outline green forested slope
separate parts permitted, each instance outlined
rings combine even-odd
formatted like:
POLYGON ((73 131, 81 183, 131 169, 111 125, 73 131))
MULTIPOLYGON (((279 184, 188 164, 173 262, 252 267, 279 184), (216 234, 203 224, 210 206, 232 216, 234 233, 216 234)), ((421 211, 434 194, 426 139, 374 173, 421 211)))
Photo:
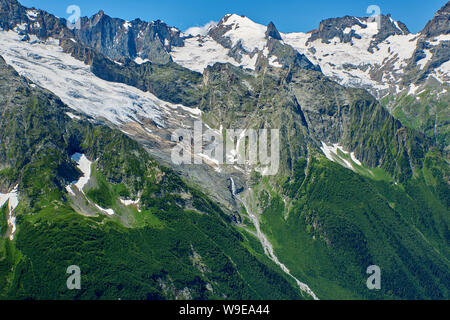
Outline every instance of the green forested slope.
MULTIPOLYGON (((159 165, 135 142, 119 132, 87 120, 72 120, 64 113, 70 110, 53 95, 39 88, 33 88, 2 60, 0 66, 1 115, 0 122, 0 185, 3 191, 11 190, 11 186, 19 184, 19 205, 15 211, 18 230, 13 241, 0 237, 0 298, 29 299, 173 299, 177 298, 202 299, 295 299, 302 298, 295 284, 264 256, 258 243, 232 225, 229 217, 194 186, 189 186, 172 171, 159 165), (77 199, 70 196, 63 188, 80 175, 70 156, 77 151, 94 160, 93 168, 97 184, 86 189, 87 198, 77 199), (82 201, 115 207, 116 215, 111 218, 98 212, 89 217, 75 213, 71 202, 82 201), (82 290, 69 291, 66 286, 66 270, 69 265, 79 265, 82 273, 82 290), (120 205, 119 196, 136 197, 141 196, 141 212, 120 205)), ((0 231, 5 234, 6 204, 1 210, 0 231)))
POLYGON ((288 181, 274 186, 266 181, 253 188, 259 200, 263 230, 271 239, 280 260, 284 262, 294 275, 304 280, 319 297, 333 299, 448 299, 450 279, 448 271, 450 266, 448 245, 450 236, 448 229, 449 222, 448 209, 449 189, 446 181, 442 179, 442 173, 446 169, 435 162, 439 158, 438 154, 429 153, 421 174, 400 185, 359 175, 325 159, 312 159, 307 169, 306 161, 299 160, 294 177, 288 181), (369 291, 366 286, 366 268, 371 265, 379 265, 382 273, 381 290, 369 291), (430 180, 435 180, 435 188, 428 184, 430 180))

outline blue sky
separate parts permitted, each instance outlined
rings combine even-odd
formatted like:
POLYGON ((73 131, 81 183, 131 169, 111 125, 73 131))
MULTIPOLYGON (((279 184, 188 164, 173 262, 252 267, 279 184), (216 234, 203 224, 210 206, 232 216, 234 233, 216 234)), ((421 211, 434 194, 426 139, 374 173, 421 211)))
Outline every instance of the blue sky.
POLYGON ((281 32, 309 31, 316 28, 321 20, 332 17, 338 17, 347 15, 360 16, 368 16, 366 10, 369 5, 379 5, 382 14, 391 13, 392 17, 405 23, 412 32, 419 32, 433 16, 435 12, 445 4, 447 0, 374 0, 370 1, 340 0, 261 0, 257 1, 237 0, 140 0, 129 0, 123 1, 109 0, 18 0, 25 6, 43 9, 60 17, 69 17, 65 10, 68 6, 74 4, 80 7, 82 16, 90 16, 102 9, 110 16, 131 20, 138 18, 147 21, 160 19, 171 25, 183 30, 193 26, 201 26, 211 21, 219 21, 226 13, 235 13, 247 16, 254 21, 263 24, 273 21, 281 32))

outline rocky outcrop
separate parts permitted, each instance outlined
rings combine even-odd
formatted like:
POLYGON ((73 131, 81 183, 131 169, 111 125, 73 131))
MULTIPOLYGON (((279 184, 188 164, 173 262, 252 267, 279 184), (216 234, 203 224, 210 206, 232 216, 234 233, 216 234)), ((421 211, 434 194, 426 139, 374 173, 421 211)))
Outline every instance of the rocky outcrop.
POLYGON ((422 157, 428 148, 429 142, 424 136, 406 128, 396 120, 365 90, 345 88, 327 78, 317 71, 304 69, 294 65, 288 69, 270 68, 256 75, 227 64, 217 64, 206 69, 204 75, 205 93, 200 108, 205 112, 204 116, 211 124, 234 128, 279 128, 281 137, 280 145, 286 146, 281 150, 281 169, 284 173, 291 172, 293 163, 300 157, 307 157, 311 149, 318 149, 322 141, 331 144, 338 143, 355 152, 357 158, 370 167, 382 167, 400 180, 404 180, 411 176, 414 170, 422 166, 422 157), (395 155, 390 152, 392 148, 399 152, 395 155))
POLYGON ((358 26, 362 28, 368 28, 365 24, 361 23, 356 17, 346 16, 341 18, 332 18, 324 20, 320 23, 318 30, 313 30, 309 39, 308 38, 308 42, 312 42, 318 39, 321 39, 323 43, 329 43, 329 41, 337 37, 343 42, 350 42, 353 37, 360 38, 360 36, 355 33, 353 29, 352 32, 346 34, 344 31, 345 29, 350 28, 354 26, 358 26))
POLYGON ((74 37, 73 33, 66 27, 65 19, 60 19, 42 10, 24 8, 17 0, 0 0, 0 26, 4 31, 16 30, 25 36, 35 35, 42 40, 46 40, 51 37, 58 39, 65 38, 69 39, 74 37))
MULTIPOLYGON (((344 43, 351 43, 353 38, 361 39, 361 36, 355 32, 355 27, 367 30, 369 22, 373 22, 371 18, 365 17, 360 18, 349 16, 326 19, 321 22, 317 30, 312 31, 310 38, 308 39, 308 43, 312 42, 318 39, 321 39, 323 43, 330 43, 331 40, 337 38, 344 43)), ((410 33, 406 25, 401 22, 397 22, 393 21, 390 15, 380 15, 380 23, 377 31, 368 50, 372 52, 377 45, 392 35, 406 35, 410 33)))
POLYGON ((230 25, 226 25, 227 20, 229 19, 230 15, 226 15, 228 16, 223 17, 219 23, 214 27, 209 30, 208 35, 213 39, 220 44, 225 48, 230 49, 232 49, 232 43, 230 39, 224 36, 228 31, 232 30, 232 26, 230 25))
POLYGON ((82 43, 78 46, 78 51, 82 50, 80 46, 90 48, 114 60, 123 58, 148 60, 153 62, 162 64, 172 61, 169 53, 173 46, 184 46, 182 34, 178 29, 171 27, 161 21, 145 22, 138 19, 130 22, 120 19, 108 17, 102 10, 90 18, 84 17, 80 19, 80 29, 70 30, 67 26, 67 21, 56 17, 42 10, 24 8, 17 0, 0 0, 0 27, 5 31, 17 29, 26 37, 34 35, 42 40, 46 40, 50 37, 61 40, 62 44, 70 45, 67 51, 72 51, 73 47, 68 40, 82 43))
POLYGON ((266 36, 266 38, 272 38, 278 40, 282 40, 282 38, 280 34, 275 26, 273 22, 270 22, 267 27, 266 36))
POLYGON ((91 69, 94 74, 100 78, 108 81, 124 83, 135 87, 145 91, 149 91, 162 100, 187 106, 194 106, 199 103, 201 96, 201 74, 182 67, 172 62, 163 65, 150 63, 138 64, 129 59, 123 59, 120 65, 109 59, 97 54, 92 62, 91 69))
POLYGON ((145 22, 138 19, 129 22, 121 19, 108 17, 102 10, 90 18, 85 17, 81 19, 81 28, 75 31, 77 38, 87 45, 115 60, 125 57, 133 60, 138 57, 144 60, 149 60, 155 63, 166 63, 172 60, 169 53, 173 46, 184 46, 183 39, 179 30, 171 27, 159 20, 152 22, 145 22))
POLYGON ((428 22, 424 29, 420 33, 427 38, 431 38, 440 35, 445 35, 450 33, 450 2, 447 2, 435 15, 432 20, 428 22))

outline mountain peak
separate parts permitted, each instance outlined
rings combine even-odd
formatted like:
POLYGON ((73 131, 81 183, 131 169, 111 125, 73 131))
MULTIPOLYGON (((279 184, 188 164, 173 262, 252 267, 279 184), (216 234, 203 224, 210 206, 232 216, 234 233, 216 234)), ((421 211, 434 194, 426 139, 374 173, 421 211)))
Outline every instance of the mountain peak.
POLYGON ((379 23, 374 19, 370 17, 359 17, 347 16, 335 18, 332 18, 321 21, 318 29, 311 32, 311 38, 307 41, 312 42, 319 39, 324 43, 329 43, 335 39, 337 39, 341 42, 346 43, 352 43, 354 38, 359 39, 365 38, 372 41, 372 47, 383 41, 390 36, 395 35, 406 35, 410 33, 406 25, 399 21, 395 21, 389 14, 385 15, 380 15, 379 23))
POLYGON ((226 14, 221 20, 218 24, 229 25, 234 23, 238 23, 240 21, 250 20, 249 18, 244 15, 234 14, 226 14))
POLYGON ((432 20, 429 21, 421 33, 428 38, 434 37, 440 35, 445 35, 450 33, 450 0, 436 13, 432 20))
POLYGON ((279 32, 272 21, 268 24, 267 29, 267 30, 265 34, 266 38, 272 37, 273 38, 278 40, 282 40, 281 36, 279 32))
POLYGON ((105 15, 105 12, 103 10, 99 10, 97 14, 93 15, 96 16, 101 17, 105 15))
POLYGON ((216 41, 226 48, 230 49, 237 46, 240 47, 248 52, 252 52, 256 49, 263 50, 266 43, 266 39, 265 34, 267 30, 266 26, 257 23, 248 18, 248 17, 236 14, 226 14, 217 25, 209 30, 208 34, 216 41))

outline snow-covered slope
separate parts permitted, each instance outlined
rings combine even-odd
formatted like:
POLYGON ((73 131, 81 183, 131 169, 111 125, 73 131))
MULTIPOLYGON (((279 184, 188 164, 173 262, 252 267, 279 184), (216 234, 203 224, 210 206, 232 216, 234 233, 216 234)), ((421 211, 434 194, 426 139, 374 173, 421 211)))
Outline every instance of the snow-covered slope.
MULTIPOLYGON (((71 40, 84 48, 90 47, 120 64, 123 59, 131 59, 138 63, 150 61, 154 63, 167 63, 170 59, 190 69, 201 72, 208 66, 220 62, 257 70, 266 62, 273 67, 287 67, 294 61, 299 65, 318 70, 310 64, 318 65, 325 74, 344 85, 365 88, 379 98, 392 93, 417 93, 430 83, 444 84, 450 82, 450 22, 450 1, 435 15, 420 33, 411 34, 406 26, 389 15, 380 15, 378 23, 373 18, 348 16, 323 20, 317 29, 307 33, 280 34, 272 22, 265 26, 239 14, 226 14, 218 24, 211 22, 203 27, 187 29, 196 35, 190 36, 158 20, 150 23, 136 19, 132 21, 109 17, 102 10, 90 18, 82 17, 80 30, 73 31, 66 28, 66 21, 43 11, 22 7, 18 3, 15 10, 2 8, 2 30, 17 31, 23 40, 36 39, 36 35, 43 39, 61 39, 66 52, 80 53, 81 48, 72 44, 71 40), (300 57, 292 55, 292 51, 304 55, 300 57)), ((438 88, 439 94, 448 89, 438 88)), ((106 115, 110 112, 103 108, 102 112, 106 115)), ((109 89, 103 87, 105 92, 112 93, 109 89)), ((23 50, 23 46, 19 44, 18 49, 23 50)))
POLYGON ((354 163, 355 164, 362 167, 362 163, 358 160, 353 152, 350 153, 344 150, 344 148, 338 144, 333 144, 332 146, 328 146, 325 142, 322 141, 322 145, 321 149, 325 156, 330 160, 338 163, 345 167, 354 171, 355 169, 354 163), (340 155, 346 156, 350 155, 350 159, 345 159, 347 158, 340 155))
POLYGON ((361 36, 361 39, 354 39, 350 42, 345 43, 336 37, 328 43, 323 43, 321 38, 309 43, 309 34, 300 33, 284 34, 283 37, 286 43, 290 44, 300 52, 304 54, 313 62, 320 65, 324 74, 336 80, 342 84, 351 86, 372 87, 379 89, 388 89, 390 85, 394 85, 399 78, 397 74, 402 72, 402 68, 406 66, 406 60, 411 57, 416 47, 417 40, 417 36, 413 34, 407 35, 395 35, 390 37, 377 46, 379 49, 372 53, 368 51, 374 32, 363 30, 356 26, 352 30, 357 34, 361 36), (384 73, 382 81, 378 81, 370 73, 389 65, 390 69, 384 73))
MULTIPOLYGON (((450 33, 428 36, 422 33, 411 34, 404 24, 388 16, 381 16, 381 25, 367 17, 348 17, 328 19, 320 23, 319 29, 308 33, 282 33, 280 43, 291 46, 304 55, 314 64, 320 66, 323 73, 345 86, 360 87, 367 89, 379 99, 387 94, 403 92, 415 93, 427 79, 432 78, 441 83, 448 83, 450 76, 449 54, 442 46, 450 41, 450 33)), ((283 67, 277 61, 277 57, 269 54, 268 35, 268 27, 258 24, 243 16, 228 14, 216 25, 210 27, 208 33, 187 39, 184 46, 173 48, 171 54, 174 61, 190 69, 201 72, 209 65, 219 62, 228 62, 234 65, 254 69, 257 65, 258 55, 268 58, 269 64, 274 67, 283 67)))
POLYGON ((198 35, 185 40, 185 45, 180 47, 174 47, 171 52, 173 60, 183 66, 195 71, 202 72, 207 66, 212 65, 218 62, 231 64, 254 70, 257 63, 258 55, 260 54, 269 59, 269 64, 275 67, 282 66, 276 62, 276 57, 270 55, 268 47, 268 38, 267 33, 268 27, 254 22, 247 17, 234 14, 226 14, 218 24, 211 27, 206 35, 198 35))
MULTIPOLYGON (((309 43, 310 34, 304 33, 298 33, 282 34, 284 41, 292 46, 305 55, 314 63, 320 65, 323 73, 345 86, 360 87, 366 88, 380 98, 391 91, 397 93, 405 89, 410 92, 410 87, 415 91, 413 85, 406 88, 402 86, 402 82, 405 69, 415 53, 420 34, 393 35, 377 45, 373 53, 368 50, 375 33, 361 29, 358 25, 353 27, 352 31, 361 36, 361 39, 354 38, 351 42, 345 42, 336 37, 328 43, 324 43, 320 38, 309 43)), ((431 49, 443 41, 450 41, 450 35, 444 35, 427 42, 430 48, 426 52, 426 56, 416 62, 421 70, 432 58, 431 49)), ((441 82, 449 81, 450 69, 448 63, 444 63, 431 75, 441 82)))
POLYGON ((231 47, 236 46, 240 42, 244 50, 250 53, 256 50, 263 51, 266 44, 266 39, 265 35, 267 28, 266 26, 256 23, 244 16, 240 16, 236 14, 232 14, 224 17, 220 26, 226 30, 223 36, 231 41, 231 47))
POLYGON ((102 80, 95 76, 87 65, 64 52, 56 40, 50 39, 45 42, 39 41, 35 39, 31 41, 22 41, 18 33, 12 31, 6 32, 0 31, 0 55, 22 75, 26 77, 38 85, 51 91, 57 95, 70 107, 77 111, 93 117, 107 120, 119 126, 132 122, 141 124, 143 119, 150 120, 160 127, 166 127, 168 117, 173 117, 174 110, 179 109, 186 113, 198 114, 198 110, 168 103, 159 99, 149 92, 144 92, 134 87, 102 80))
POLYGON ((185 46, 173 48, 171 54, 174 61, 181 65, 194 71, 202 73, 206 67, 214 64, 218 62, 223 63, 230 63, 237 66, 241 66, 245 68, 254 68, 255 61, 240 63, 227 54, 228 50, 221 45, 209 36, 198 36, 185 40, 185 46))

